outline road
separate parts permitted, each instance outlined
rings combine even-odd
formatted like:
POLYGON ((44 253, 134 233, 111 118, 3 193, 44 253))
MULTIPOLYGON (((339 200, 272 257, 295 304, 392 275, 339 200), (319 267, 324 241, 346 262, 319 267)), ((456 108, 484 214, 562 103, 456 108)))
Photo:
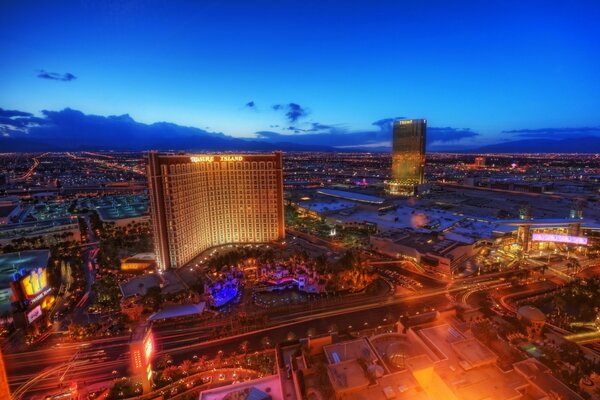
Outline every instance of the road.
MULTIPOLYGON (((451 307, 457 299, 469 299, 470 293, 489 290, 504 295, 512 294, 533 289, 547 289, 547 284, 537 283, 530 287, 513 287, 504 282, 499 282, 498 275, 476 277, 455 281, 448 285, 424 290, 413 294, 373 299, 365 302, 364 298, 345 301, 325 309, 293 312, 271 317, 267 327, 214 340, 214 326, 223 325, 224 319, 157 325, 153 327, 156 349, 155 358, 168 354, 177 362, 205 355, 212 359, 219 351, 229 354, 239 350, 240 342, 248 341, 250 351, 262 349, 265 342, 275 344, 292 337, 300 338, 308 336, 309 331, 319 334, 331 331, 350 331, 381 328, 402 315, 413 315, 431 310, 441 310, 451 307)), ((128 335, 63 345, 57 344, 49 348, 22 353, 4 355, 11 388, 30 398, 59 389, 61 376, 65 384, 78 383, 82 386, 108 381, 118 376, 126 376, 129 362, 128 335), (25 387, 19 392, 18 386, 25 387)), ((509 272, 501 276, 511 276, 509 272)))
MULTIPOLYGON (((277 343, 286 339, 291 331, 295 337, 306 337, 309 329, 314 329, 318 333, 324 333, 333 328, 341 330, 346 329, 374 328, 387 322, 388 317, 407 313, 412 314, 423 311, 424 307, 431 309, 441 309, 449 305, 444 288, 402 298, 392 298, 370 304, 364 304, 338 310, 323 311, 313 314, 295 316, 290 320, 273 321, 272 325, 260 330, 210 341, 210 331, 212 327, 204 322, 157 326, 155 330, 156 356, 171 354, 177 362, 191 358, 195 355, 207 355, 212 358, 219 350, 229 353, 237 350, 241 341, 247 340, 251 351, 261 349, 264 336, 268 337, 271 343, 277 343)), ((60 389, 59 378, 64 375, 63 382, 68 383, 76 382, 87 385, 106 381, 118 376, 126 376, 129 361, 128 344, 128 335, 63 345, 58 344, 48 348, 21 353, 4 355, 11 388, 19 393, 17 388, 31 380, 36 379, 26 386, 25 398, 30 398, 60 389)))

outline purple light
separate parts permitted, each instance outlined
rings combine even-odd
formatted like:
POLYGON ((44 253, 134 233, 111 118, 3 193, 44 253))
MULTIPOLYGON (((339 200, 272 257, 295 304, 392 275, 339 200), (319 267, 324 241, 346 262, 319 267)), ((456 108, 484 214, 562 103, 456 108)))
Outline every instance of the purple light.
POLYGON ((587 245, 588 241, 587 237, 572 236, 553 234, 545 234, 540 233, 532 235, 532 241, 552 242, 556 242, 573 244, 582 245, 587 245))

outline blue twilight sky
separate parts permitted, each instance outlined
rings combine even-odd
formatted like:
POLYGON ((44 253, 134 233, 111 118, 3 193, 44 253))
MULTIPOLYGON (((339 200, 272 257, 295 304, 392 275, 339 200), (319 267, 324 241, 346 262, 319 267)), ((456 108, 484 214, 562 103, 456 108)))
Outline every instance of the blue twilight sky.
POLYGON ((48 1, 0 0, 0 107, 39 114, 43 110, 77 109, 86 114, 109 115, 127 114, 140 123, 167 121, 242 137, 253 137, 259 130, 298 135, 302 130, 348 132, 370 130, 375 121, 396 117, 426 117, 430 127, 468 128, 480 135, 466 135, 459 140, 443 140, 451 145, 485 144, 517 137, 504 131, 547 128, 595 129, 600 126, 600 0, 530 1, 525 0, 423 1, 140 1, 120 0, 48 1))

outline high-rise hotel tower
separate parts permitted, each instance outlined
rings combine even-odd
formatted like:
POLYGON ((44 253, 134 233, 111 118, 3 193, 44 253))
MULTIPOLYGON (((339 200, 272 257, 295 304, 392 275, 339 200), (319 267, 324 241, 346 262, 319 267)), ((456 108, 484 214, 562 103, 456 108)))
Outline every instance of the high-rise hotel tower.
POLYGON ((150 196, 150 210, 153 226, 158 270, 180 267, 191 261, 201 252, 211 247, 231 243, 262 243, 284 239, 285 234, 283 200, 282 153, 237 155, 167 155, 149 151, 147 159, 147 172, 150 196))
POLYGON ((393 131, 392 162, 391 179, 386 184, 387 190, 391 194, 410 196, 418 194, 419 185, 424 184, 425 149, 426 139, 426 119, 411 119, 409 120, 398 120, 394 122, 393 131))

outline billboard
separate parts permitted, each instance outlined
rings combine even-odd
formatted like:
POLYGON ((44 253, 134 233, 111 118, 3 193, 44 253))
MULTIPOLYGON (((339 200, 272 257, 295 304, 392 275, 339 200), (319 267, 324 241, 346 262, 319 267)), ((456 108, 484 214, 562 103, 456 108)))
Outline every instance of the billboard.
POLYGON ((27 273, 20 278, 20 284, 24 294, 27 299, 30 299, 35 297, 42 292, 47 289, 48 284, 47 279, 47 273, 45 267, 40 267, 32 270, 27 273))
POLYGON ((150 363, 151 362, 151 358, 153 354, 154 347, 152 334, 150 333, 145 337, 144 344, 144 352, 146 363, 150 363))
POLYGON ((30 324, 37 319, 42 316, 42 309, 40 305, 39 305, 34 308, 31 311, 27 312, 27 319, 29 324, 30 324))
POLYGON ((532 236, 532 241, 551 242, 555 242, 571 244, 580 245, 587 245, 588 241, 588 237, 574 236, 562 235, 556 234, 534 233, 532 236))

